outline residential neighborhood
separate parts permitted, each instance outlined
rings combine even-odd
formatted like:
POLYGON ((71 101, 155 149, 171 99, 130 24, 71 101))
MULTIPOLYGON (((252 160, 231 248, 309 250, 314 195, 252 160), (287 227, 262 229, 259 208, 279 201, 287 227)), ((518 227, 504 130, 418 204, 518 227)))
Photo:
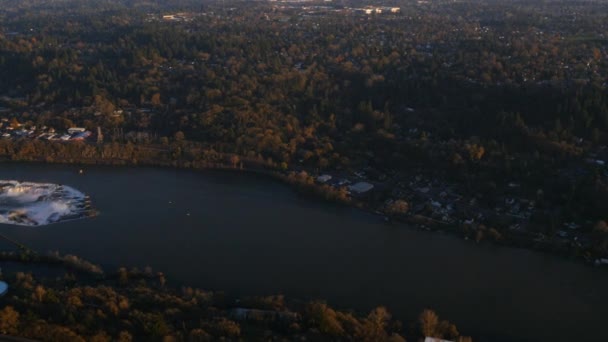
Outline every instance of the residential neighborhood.
POLYGON ((64 131, 56 131, 54 128, 45 126, 40 127, 32 126, 25 126, 15 121, 11 122, 6 118, 0 118, 0 136, 4 139, 23 139, 21 138, 36 139, 50 141, 84 141, 92 137, 93 133, 81 127, 71 127, 64 131))

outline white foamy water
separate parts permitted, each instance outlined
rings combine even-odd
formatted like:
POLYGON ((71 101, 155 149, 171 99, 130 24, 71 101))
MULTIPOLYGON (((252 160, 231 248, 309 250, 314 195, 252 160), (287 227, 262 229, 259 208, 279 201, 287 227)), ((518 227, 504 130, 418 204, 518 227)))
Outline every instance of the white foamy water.
POLYGON ((71 187, 63 185, 46 183, 20 182, 12 180, 0 180, 0 223, 30 226, 39 226, 58 222, 66 220, 85 217, 91 210, 87 202, 87 196, 81 192, 71 187))

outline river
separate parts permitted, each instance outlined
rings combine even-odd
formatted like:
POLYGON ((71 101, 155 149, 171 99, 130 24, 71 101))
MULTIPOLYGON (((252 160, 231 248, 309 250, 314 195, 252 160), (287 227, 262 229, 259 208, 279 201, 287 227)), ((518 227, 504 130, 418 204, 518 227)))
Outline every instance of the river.
POLYGON ((86 167, 84 175, 78 175, 76 166, 28 164, 0 164, 0 178, 66 184, 88 193, 101 213, 97 218, 66 222, 42 227, 20 227, 0 225, 0 232, 39 251, 55 250, 80 256, 109 269, 151 266, 167 275, 168 284, 193 286, 209 290, 223 290, 236 295, 261 295, 280 294, 299 299, 319 298, 338 308, 366 312, 375 306, 384 305, 398 318, 411 321, 425 308, 432 308, 443 318, 452 320, 463 333, 478 337, 475 341, 608 341, 608 330, 604 326, 608 311, 608 271, 554 256, 526 250, 476 243, 448 235, 421 231, 403 226, 384 224, 378 217, 345 207, 332 205, 299 195, 283 184, 258 176, 226 172, 199 172, 168 169, 121 167, 86 167))

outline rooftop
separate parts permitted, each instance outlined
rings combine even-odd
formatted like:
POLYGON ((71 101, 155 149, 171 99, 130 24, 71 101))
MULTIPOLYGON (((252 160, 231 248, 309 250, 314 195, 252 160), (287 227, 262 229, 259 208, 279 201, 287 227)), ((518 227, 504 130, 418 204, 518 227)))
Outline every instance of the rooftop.
POLYGON ((373 189, 374 187, 374 185, 366 182, 359 182, 355 184, 350 186, 349 189, 349 190, 354 192, 357 193, 364 193, 369 191, 373 189))

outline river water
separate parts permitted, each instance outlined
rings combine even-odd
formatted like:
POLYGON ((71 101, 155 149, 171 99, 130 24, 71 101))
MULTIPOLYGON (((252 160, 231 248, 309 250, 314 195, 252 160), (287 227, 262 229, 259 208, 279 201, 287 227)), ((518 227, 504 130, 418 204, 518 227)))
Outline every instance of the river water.
POLYGON ((605 319, 608 315, 608 271, 557 257, 526 250, 475 243, 439 233, 431 233, 396 225, 386 225, 377 217, 349 208, 331 205, 298 195, 288 187, 258 176, 221 172, 196 172, 168 169, 117 167, 86 167, 84 176, 77 174, 78 167, 34 164, 0 164, 0 179, 67 184, 91 196, 94 206, 102 212, 99 217, 39 227, 20 227, 0 225, 0 232, 39 251, 55 250, 80 256, 111 270, 123 266, 150 267, 167 274, 168 284, 193 286, 209 290, 223 290, 235 295, 261 295, 280 294, 299 299, 319 298, 338 308, 366 312, 375 306, 384 305, 399 319, 412 320, 425 308, 433 308, 441 317, 452 320, 463 333, 476 335, 478 341, 608 341, 605 319))

